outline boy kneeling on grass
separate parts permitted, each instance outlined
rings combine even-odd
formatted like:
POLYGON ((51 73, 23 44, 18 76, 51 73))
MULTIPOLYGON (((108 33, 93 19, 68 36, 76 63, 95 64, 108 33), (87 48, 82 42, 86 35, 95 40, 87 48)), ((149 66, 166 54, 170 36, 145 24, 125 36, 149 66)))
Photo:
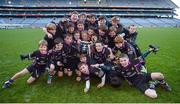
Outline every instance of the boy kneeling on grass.
POLYGON ((40 77, 40 75, 44 73, 46 69, 49 57, 47 50, 48 43, 46 42, 48 41, 42 40, 40 41, 39 42, 39 50, 33 52, 33 53, 26 55, 21 55, 21 59, 23 60, 27 58, 28 59, 33 59, 33 60, 32 64, 22 70, 14 75, 14 76, 5 82, 4 83, 2 87, 2 88, 6 88, 10 86, 16 79, 22 77, 27 74, 30 73, 31 73, 31 76, 27 81, 28 84, 32 84, 36 79, 40 77))
POLYGON ((159 72, 147 73, 141 73, 139 68, 141 67, 136 67, 134 63, 132 62, 130 62, 129 57, 128 58, 127 54, 121 54, 119 60, 118 66, 114 67, 114 70, 120 75, 126 79, 130 82, 131 82, 133 86, 134 86, 142 92, 147 96, 151 98, 157 98, 157 94, 155 90, 155 89, 150 88, 147 86, 146 85, 149 81, 154 80, 158 80, 161 86, 167 91, 171 91, 171 89, 169 85, 165 82, 163 74, 159 72))

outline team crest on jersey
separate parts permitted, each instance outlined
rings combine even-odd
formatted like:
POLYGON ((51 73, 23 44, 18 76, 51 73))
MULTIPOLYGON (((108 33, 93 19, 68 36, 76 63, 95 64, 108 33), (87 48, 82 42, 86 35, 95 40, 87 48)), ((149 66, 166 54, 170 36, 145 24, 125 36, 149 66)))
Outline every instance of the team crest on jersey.
POLYGON ((134 67, 132 67, 132 70, 134 70, 134 67))

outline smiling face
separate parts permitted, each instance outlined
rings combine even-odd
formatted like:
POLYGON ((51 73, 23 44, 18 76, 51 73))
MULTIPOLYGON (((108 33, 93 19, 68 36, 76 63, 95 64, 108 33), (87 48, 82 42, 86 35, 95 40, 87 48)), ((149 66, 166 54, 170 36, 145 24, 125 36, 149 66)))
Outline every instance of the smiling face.
POLYGON ((102 43, 95 43, 95 48, 97 52, 102 52, 103 48, 103 47, 102 43))
POLYGON ((119 58, 119 63, 124 67, 128 66, 129 62, 129 58, 127 57, 123 57, 119 58))
POLYGON ((77 22, 78 18, 78 14, 72 14, 71 17, 71 21, 73 22, 77 22))
POLYGON ((81 57, 80 60, 82 62, 87 63, 87 58, 85 57, 81 57))
POLYGON ((45 54, 47 53, 47 46, 45 45, 40 45, 39 48, 40 53, 45 54))
POLYGON ((122 43, 118 42, 120 43, 115 43, 115 46, 118 48, 122 48, 124 43, 125 42, 122 43))
POLYGON ((93 24, 96 22, 96 18, 95 17, 91 17, 90 19, 90 23, 93 24))
POLYGON ((89 72, 88 65, 86 64, 82 64, 79 68, 80 72, 84 73, 85 74, 89 74, 89 72))
POLYGON ((136 27, 133 25, 129 27, 129 33, 132 34, 135 32, 136 32, 136 27))
POLYGON ((93 35, 94 34, 94 30, 92 29, 88 29, 88 33, 89 35, 93 35))
POLYGON ((105 34, 105 32, 99 29, 98 31, 100 36, 104 36, 105 34))
POLYGON ((69 45, 73 42, 72 36, 66 36, 64 39, 65 43, 69 45))
POLYGON ((104 19, 102 19, 98 21, 99 25, 105 25, 106 24, 106 20, 104 19))
POLYGON ((61 43, 59 43, 55 45, 55 49, 57 50, 61 50, 63 48, 63 44, 61 43))
POLYGON ((50 34, 55 35, 56 31, 55 29, 49 29, 47 30, 50 34))

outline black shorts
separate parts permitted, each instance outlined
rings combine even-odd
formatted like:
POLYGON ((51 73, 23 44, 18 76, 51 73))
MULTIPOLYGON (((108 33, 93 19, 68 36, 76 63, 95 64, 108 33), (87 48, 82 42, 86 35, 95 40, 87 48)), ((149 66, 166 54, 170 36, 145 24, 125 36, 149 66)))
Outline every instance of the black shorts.
POLYGON ((49 65, 52 64, 55 66, 55 69, 53 70, 58 71, 63 71, 63 66, 59 66, 57 65, 57 61, 51 61, 49 65))
POLYGON ((67 58, 67 63, 65 64, 65 68, 70 69, 71 71, 75 71, 73 70, 77 69, 77 66, 79 62, 79 58, 75 57, 73 58, 67 58))
POLYGON ((32 77, 37 78, 41 76, 39 75, 41 75, 45 72, 46 68, 46 66, 39 66, 29 65, 27 68, 28 71, 30 72, 32 77))
POLYGON ((144 93, 149 87, 147 85, 148 82, 152 80, 151 75, 151 73, 146 73, 139 75, 135 81, 134 80, 133 85, 137 88, 142 92, 144 93))

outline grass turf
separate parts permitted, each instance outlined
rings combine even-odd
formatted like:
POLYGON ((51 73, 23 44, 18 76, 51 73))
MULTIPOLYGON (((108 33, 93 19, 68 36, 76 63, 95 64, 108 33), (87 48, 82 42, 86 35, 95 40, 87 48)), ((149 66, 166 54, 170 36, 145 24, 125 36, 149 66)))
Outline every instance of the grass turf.
MULTIPOLYGON (((126 102, 130 103, 134 102, 138 103, 142 102, 155 103, 174 103, 180 102, 180 74, 180 47, 179 49, 180 41, 180 28, 139 28, 138 30, 139 34, 138 39, 138 44, 142 51, 146 49, 148 45, 152 43, 160 47, 160 51, 156 55, 152 54, 147 58, 147 66, 149 72, 158 71, 162 72, 164 74, 167 81, 172 87, 172 92, 166 92, 160 88, 157 89, 158 97, 157 99, 151 99, 145 96, 139 91, 125 83, 119 88, 113 88, 107 85, 101 89, 97 89, 96 86, 99 82, 94 79, 91 83, 91 88, 89 93, 85 94, 83 91, 85 83, 81 82, 79 83, 75 81, 75 77, 66 77, 66 76, 61 79, 55 77, 52 85, 46 85, 47 75, 45 74, 32 85, 27 85, 26 81, 30 75, 27 75, 15 81, 15 82, 10 88, 6 89, 0 89, 0 103, 9 102, 46 102, 53 103, 51 102, 72 103, 105 103, 113 103, 126 102)), ((21 61, 19 57, 20 53, 28 53, 33 51, 37 49, 37 45, 39 40, 44 36, 43 32, 39 29, 15 29, 13 30, 0 30, 0 81, 1 85, 8 79, 17 72, 29 65, 30 61, 21 61)))

